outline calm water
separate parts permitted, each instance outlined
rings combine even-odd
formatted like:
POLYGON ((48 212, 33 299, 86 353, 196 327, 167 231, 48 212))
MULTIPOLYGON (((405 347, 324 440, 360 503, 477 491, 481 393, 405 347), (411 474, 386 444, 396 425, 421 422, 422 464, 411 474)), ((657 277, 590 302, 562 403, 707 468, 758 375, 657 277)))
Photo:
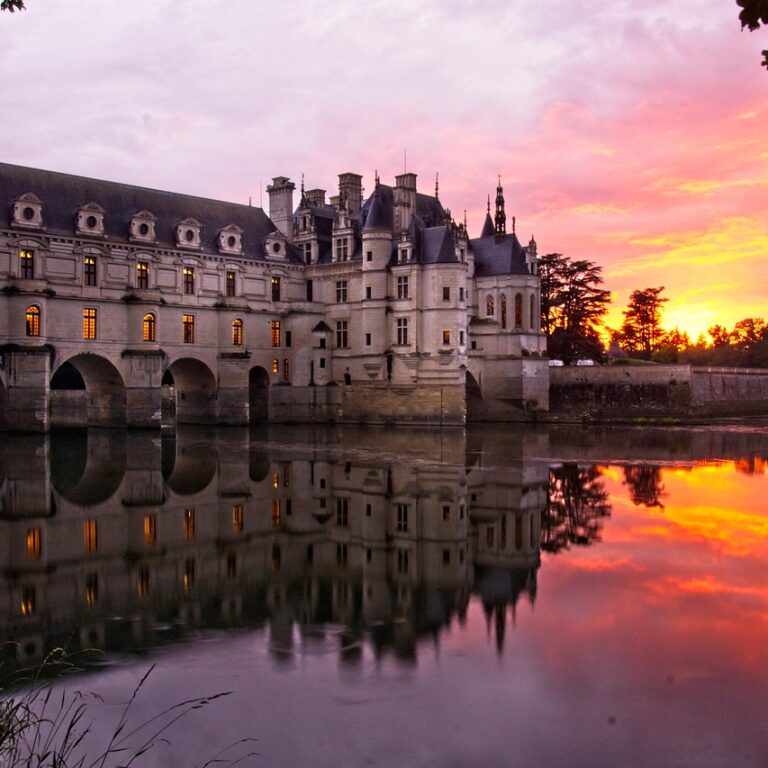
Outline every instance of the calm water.
POLYGON ((767 766, 768 754, 768 426, 698 429, 522 430, 486 428, 455 432, 273 429, 266 433, 184 430, 174 435, 70 432, 45 437, 0 438, 0 549, 3 600, 0 609, 6 669, 36 665, 52 647, 65 646, 85 668, 65 685, 102 696, 88 705, 97 735, 107 734, 138 680, 155 665, 131 712, 137 720, 191 696, 233 692, 181 721, 170 736, 173 744, 142 756, 141 766, 193 766, 241 737, 255 737, 253 766, 767 766))

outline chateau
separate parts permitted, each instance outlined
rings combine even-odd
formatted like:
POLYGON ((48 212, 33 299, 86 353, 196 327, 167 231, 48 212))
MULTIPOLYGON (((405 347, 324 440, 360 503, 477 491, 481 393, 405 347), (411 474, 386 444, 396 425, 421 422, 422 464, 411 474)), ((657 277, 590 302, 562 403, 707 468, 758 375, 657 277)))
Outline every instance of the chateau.
POLYGON ((418 193, 415 173, 402 173, 390 187, 376 179, 373 193, 364 199, 360 174, 340 174, 338 193, 327 200, 325 189, 301 190, 295 203, 295 184, 280 175, 268 186, 269 214, 258 208, 0 163, 0 429, 43 431, 54 425, 159 426, 162 422, 240 424, 257 421, 464 424, 467 420, 520 419, 526 412, 548 409, 548 369, 540 320, 535 240, 522 247, 512 226, 509 233, 500 179, 492 218, 490 201, 480 237, 470 237, 465 221, 457 223, 439 200, 437 182, 433 194, 418 193))

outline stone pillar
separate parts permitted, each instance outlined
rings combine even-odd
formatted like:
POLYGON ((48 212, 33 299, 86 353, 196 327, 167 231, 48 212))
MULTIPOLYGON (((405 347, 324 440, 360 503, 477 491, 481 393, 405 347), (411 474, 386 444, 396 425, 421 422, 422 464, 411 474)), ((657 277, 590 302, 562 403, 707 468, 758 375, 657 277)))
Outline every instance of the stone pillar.
POLYGON ((239 353, 221 353, 218 357, 218 364, 219 378, 217 412, 217 423, 223 425, 247 425, 249 421, 249 377, 250 353, 246 352, 239 353))
POLYGON ((136 350, 126 349, 122 354, 125 364, 126 406, 126 423, 128 427, 142 428, 161 427, 161 389, 163 354, 160 350, 136 350))
POLYGON ((3 363, 5 368, 7 386, 6 409, 6 422, 9 431, 24 432, 46 432, 49 427, 50 366, 52 349, 48 346, 27 348, 15 345, 6 345, 2 352, 3 363))

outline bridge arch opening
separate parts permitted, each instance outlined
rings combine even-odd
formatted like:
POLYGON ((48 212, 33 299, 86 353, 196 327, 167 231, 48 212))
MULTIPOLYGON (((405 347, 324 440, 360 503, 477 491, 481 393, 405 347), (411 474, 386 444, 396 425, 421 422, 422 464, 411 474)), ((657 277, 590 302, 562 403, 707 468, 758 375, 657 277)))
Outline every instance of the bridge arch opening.
POLYGON ((96 354, 81 353, 63 362, 53 373, 50 384, 50 413, 52 426, 124 426, 126 422, 126 389, 121 374, 109 360, 96 354))
POLYGON ((216 420, 217 382, 214 374, 206 364, 196 358, 182 358, 175 361, 166 369, 161 382, 171 410, 175 413, 175 422, 181 424, 214 424, 216 420))
POLYGON ((255 366, 249 370, 249 418, 252 423, 264 423, 268 421, 269 412, 269 395, 270 377, 266 370, 260 366, 255 366))
POLYGON ((471 420, 480 416, 482 412, 482 395, 480 386, 477 380, 471 372, 467 370, 465 376, 465 391, 466 399, 467 421, 471 420))

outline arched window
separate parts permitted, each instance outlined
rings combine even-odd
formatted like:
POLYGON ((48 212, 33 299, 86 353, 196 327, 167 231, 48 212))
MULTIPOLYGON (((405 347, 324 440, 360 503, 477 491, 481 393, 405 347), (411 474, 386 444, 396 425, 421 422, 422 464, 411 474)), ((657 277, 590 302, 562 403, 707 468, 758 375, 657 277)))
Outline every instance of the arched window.
POLYGON ((154 314, 148 313, 143 316, 143 340, 149 342, 154 342, 156 339, 156 322, 154 314))
POLYGON ((29 337, 38 337, 40 334, 40 308, 32 304, 31 306, 27 307, 25 315, 26 321, 26 335, 29 337))
POLYGON ((522 328, 523 322, 523 299, 522 294, 518 293, 515 297, 515 328, 522 328))
POLYGON ((506 295, 502 294, 500 298, 501 325, 502 329, 507 329, 507 308, 506 295))
POLYGON ((531 331, 536 331, 536 303, 535 296, 531 294, 530 301, 530 327, 531 331))
POLYGON ((487 316, 493 316, 495 311, 494 306, 494 299, 492 295, 488 295, 486 301, 486 312, 487 316))
POLYGON ((243 320, 238 318, 233 321, 232 326, 232 344, 239 346, 243 344, 243 320))

